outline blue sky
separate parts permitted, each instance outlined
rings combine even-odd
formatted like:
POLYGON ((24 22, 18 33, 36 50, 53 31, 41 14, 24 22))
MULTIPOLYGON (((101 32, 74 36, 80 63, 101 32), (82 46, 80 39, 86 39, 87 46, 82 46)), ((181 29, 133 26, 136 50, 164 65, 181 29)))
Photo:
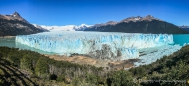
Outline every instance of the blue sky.
POLYGON ((20 15, 31 23, 35 23, 41 25, 68 25, 70 24, 79 25, 83 23, 91 25, 99 23, 104 23, 110 21, 119 21, 128 17, 137 16, 141 16, 143 17, 150 14, 151 15, 155 17, 177 25, 189 25, 189 0, 0 0, 1 1, 0 6, 0 14, 11 14, 17 11, 20 15))

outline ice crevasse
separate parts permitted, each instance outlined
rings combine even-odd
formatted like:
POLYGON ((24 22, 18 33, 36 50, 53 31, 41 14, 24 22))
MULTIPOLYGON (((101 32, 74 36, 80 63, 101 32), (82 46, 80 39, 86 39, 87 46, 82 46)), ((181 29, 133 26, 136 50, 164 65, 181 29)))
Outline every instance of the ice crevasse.
POLYGON ((100 59, 111 59, 116 60, 114 59, 123 60, 127 59, 138 58, 139 57, 139 53, 138 49, 153 47, 155 47, 163 45, 173 44, 173 36, 170 34, 151 34, 131 33, 127 33, 97 32, 82 32, 78 31, 78 32, 65 31, 59 32, 61 31, 57 32, 47 32, 29 35, 20 35, 16 36, 16 42, 38 49, 49 52, 54 52, 63 55, 70 55, 75 53, 80 54, 84 54, 100 59))

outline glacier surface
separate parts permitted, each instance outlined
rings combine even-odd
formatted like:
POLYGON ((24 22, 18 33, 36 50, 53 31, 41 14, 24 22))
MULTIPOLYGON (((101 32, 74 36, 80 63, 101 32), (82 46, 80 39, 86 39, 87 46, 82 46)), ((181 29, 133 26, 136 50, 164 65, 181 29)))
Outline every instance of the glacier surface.
POLYGON ((60 31, 58 32, 47 32, 29 35, 22 35, 16 36, 16 42, 38 49, 49 52, 54 52, 58 54, 64 55, 79 54, 84 54, 100 59, 101 59, 124 60, 138 58, 139 56, 139 50, 145 48, 155 47, 165 45, 173 44, 173 35, 169 34, 151 34, 131 33, 125 33, 105 32, 86 32, 78 31, 74 32, 70 31, 60 31))
POLYGON ((36 27, 40 26, 40 27, 49 31, 83 31, 84 29, 89 27, 93 25, 82 24, 77 26, 78 25, 72 25, 58 26, 52 26, 40 25, 32 24, 36 27))
POLYGON ((140 57, 138 58, 142 61, 136 62, 134 64, 135 66, 146 65, 156 61, 158 59, 162 58, 164 56, 168 56, 173 53, 181 49, 183 47, 177 44, 175 45, 165 45, 154 47, 141 49, 137 50, 140 52, 140 57))

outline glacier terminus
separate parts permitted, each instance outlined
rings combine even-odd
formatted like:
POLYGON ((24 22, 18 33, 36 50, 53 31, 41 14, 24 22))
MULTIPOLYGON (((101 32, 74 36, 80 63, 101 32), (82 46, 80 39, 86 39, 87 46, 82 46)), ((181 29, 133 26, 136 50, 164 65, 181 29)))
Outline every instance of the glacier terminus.
POLYGON ((126 33, 106 32, 92 32, 72 31, 61 31, 57 32, 47 32, 29 35, 20 35, 16 36, 16 43, 18 42, 25 45, 38 49, 49 52, 53 52, 62 55, 66 55, 68 56, 72 54, 83 54, 88 55, 92 57, 100 59, 121 60, 131 59, 138 58, 139 56, 139 49, 154 47, 165 45, 174 44, 173 40, 173 36, 170 34, 151 34, 131 33, 126 33))

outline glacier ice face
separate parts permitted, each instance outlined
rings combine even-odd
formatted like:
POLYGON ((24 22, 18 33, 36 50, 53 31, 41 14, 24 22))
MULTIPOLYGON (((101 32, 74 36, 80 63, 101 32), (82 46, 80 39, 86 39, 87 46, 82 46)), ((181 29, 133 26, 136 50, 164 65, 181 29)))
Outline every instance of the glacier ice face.
POLYGON ((16 42, 27 45, 34 48, 49 52, 54 52, 63 55, 68 55, 76 53, 79 54, 86 54, 92 57, 98 58, 101 59, 125 60, 126 59, 137 58, 139 57, 139 53, 138 49, 153 47, 164 45, 173 44, 173 36, 168 34, 149 34, 129 33, 124 33, 96 32, 83 32, 79 31, 75 32, 64 31, 60 31, 58 32, 47 32, 29 35, 22 35, 16 36, 16 42))
POLYGON ((143 52, 140 54, 143 56, 140 56, 141 61, 139 62, 135 62, 134 64, 135 66, 146 65, 156 61, 158 59, 162 58, 163 56, 167 56, 181 49, 183 47, 177 44, 175 45, 164 45, 156 47, 149 48, 145 49, 147 48, 143 49, 140 49, 139 52, 143 52))

